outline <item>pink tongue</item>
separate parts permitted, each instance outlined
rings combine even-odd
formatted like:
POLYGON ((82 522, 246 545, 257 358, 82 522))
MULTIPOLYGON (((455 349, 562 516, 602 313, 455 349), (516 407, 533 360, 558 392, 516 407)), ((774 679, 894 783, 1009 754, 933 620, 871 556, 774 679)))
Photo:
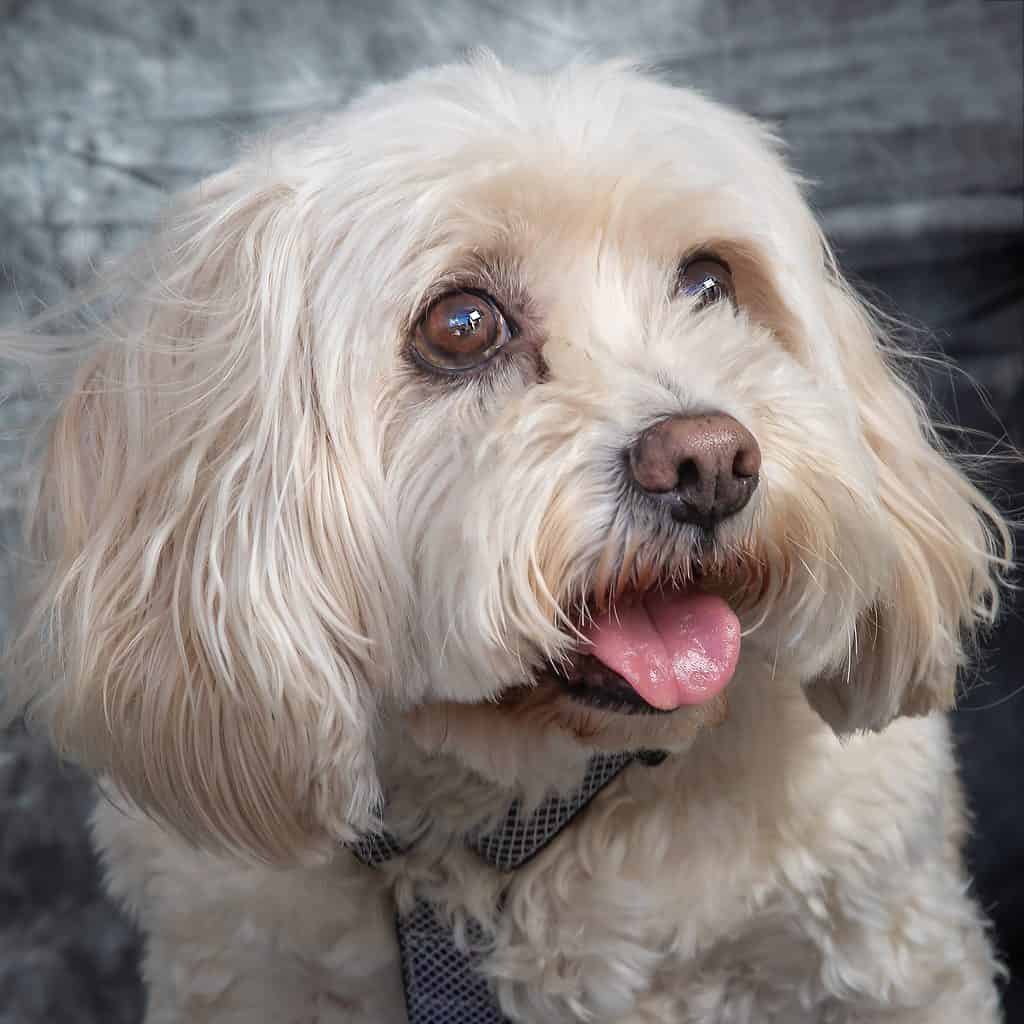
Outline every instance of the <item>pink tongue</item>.
POLYGON ((656 708, 667 710, 708 701, 726 686, 734 673, 740 649, 740 624, 734 612, 722 598, 695 589, 650 592, 635 603, 598 617, 584 634, 593 646, 587 651, 629 683, 643 700, 656 708))

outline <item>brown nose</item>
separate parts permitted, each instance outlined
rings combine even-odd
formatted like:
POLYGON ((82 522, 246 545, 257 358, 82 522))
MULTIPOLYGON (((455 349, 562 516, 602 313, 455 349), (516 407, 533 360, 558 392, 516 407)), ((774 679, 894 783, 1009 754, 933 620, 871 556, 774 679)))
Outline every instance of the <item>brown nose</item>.
POLYGON ((761 461, 760 449, 753 435, 733 417, 719 413, 693 416, 677 415, 661 420, 645 431, 629 450, 629 464, 634 480, 647 493, 665 503, 676 521, 709 527, 744 508, 756 487, 761 461))

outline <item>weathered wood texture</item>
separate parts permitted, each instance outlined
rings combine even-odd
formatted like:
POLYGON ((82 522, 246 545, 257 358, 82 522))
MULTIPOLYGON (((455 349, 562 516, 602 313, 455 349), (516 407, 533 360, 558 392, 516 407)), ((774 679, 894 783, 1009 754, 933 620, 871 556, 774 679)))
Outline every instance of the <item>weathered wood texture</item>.
MULTIPOLYGON (((1023 5, 1019 2, 846 0, 518 0, 355 0, 351 2, 250 0, 0 0, 0 327, 38 309, 140 239, 171 192, 228 163, 241 138, 284 119, 337 106, 363 86, 483 45, 520 66, 551 66, 579 56, 634 56, 654 64, 672 80, 693 84, 776 124, 846 267, 908 317, 935 331, 940 345, 988 388, 990 407, 957 373, 931 372, 921 382, 960 424, 1024 439, 1022 76, 1023 5)), ((59 770, 41 746, 16 732, 0 738, 0 1024, 132 1024, 141 1008, 132 931, 99 896, 82 820, 89 789, 72 770, 59 770)), ((979 840, 971 850, 982 898, 999 919, 1004 950, 1024 970, 1024 826, 1013 768, 1024 733, 1024 700, 1004 700, 1024 679, 1024 628, 1009 618, 957 724, 968 785, 979 814, 979 840)), ((38 409, 29 392, 0 407, 0 636, 16 526, 20 447, 16 435, 38 409)), ((1024 503, 1024 473, 1008 471, 992 481, 1007 506, 1024 503)), ((1024 1006, 1010 993, 1009 1018, 1024 1020, 1024 1006)))

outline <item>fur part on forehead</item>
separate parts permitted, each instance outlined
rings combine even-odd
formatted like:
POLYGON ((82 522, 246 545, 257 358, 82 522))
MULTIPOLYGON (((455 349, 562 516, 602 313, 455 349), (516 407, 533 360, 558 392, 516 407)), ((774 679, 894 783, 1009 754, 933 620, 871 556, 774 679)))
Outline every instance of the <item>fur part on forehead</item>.
POLYGON ((584 750, 653 746, 681 750, 725 716, 728 690, 703 698, 686 679, 669 695, 627 677, 636 694, 669 702, 672 714, 629 714, 571 692, 571 669, 601 633, 622 662, 628 617, 657 598, 665 615, 703 592, 711 613, 737 617, 739 671, 804 692, 838 733, 881 728, 894 717, 949 706, 973 634, 993 617, 1009 539, 1001 518, 939 445, 922 406, 892 367, 884 330, 844 282, 775 140, 750 119, 619 65, 575 67, 551 76, 518 75, 484 58, 374 89, 340 114, 264 142, 178 200, 142 259, 128 266, 110 318, 92 330, 48 436, 30 517, 37 568, 15 646, 14 699, 69 753, 191 841, 282 862, 317 856, 371 824, 381 801, 377 738, 404 717, 413 736, 471 760, 550 742, 584 750), (705 444, 683 421, 705 416, 721 437, 755 438, 758 476, 741 508, 643 490, 630 466, 670 445, 705 444), (703 258, 711 269, 680 288, 680 274, 703 258))

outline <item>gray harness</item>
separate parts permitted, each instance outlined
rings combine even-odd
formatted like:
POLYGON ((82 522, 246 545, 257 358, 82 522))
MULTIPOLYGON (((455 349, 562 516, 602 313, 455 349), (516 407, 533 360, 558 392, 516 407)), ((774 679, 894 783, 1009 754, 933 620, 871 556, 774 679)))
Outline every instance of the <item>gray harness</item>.
MULTIPOLYGON (((396 916, 396 923, 402 975, 409 1024, 508 1024, 485 977, 478 969, 483 956, 484 936, 480 925, 470 919, 463 944, 457 944, 451 928, 439 916, 433 904, 420 898, 408 914, 396 916)), ((567 797, 550 796, 531 814, 523 816, 519 799, 514 801, 502 822, 491 831, 469 833, 465 843, 485 862, 504 873, 518 869, 543 849, 634 759, 648 765, 660 764, 667 755, 654 751, 595 756, 589 762, 582 784, 567 797)), ((356 857, 368 866, 378 866, 408 851, 388 832, 364 835, 351 849, 356 857)))

